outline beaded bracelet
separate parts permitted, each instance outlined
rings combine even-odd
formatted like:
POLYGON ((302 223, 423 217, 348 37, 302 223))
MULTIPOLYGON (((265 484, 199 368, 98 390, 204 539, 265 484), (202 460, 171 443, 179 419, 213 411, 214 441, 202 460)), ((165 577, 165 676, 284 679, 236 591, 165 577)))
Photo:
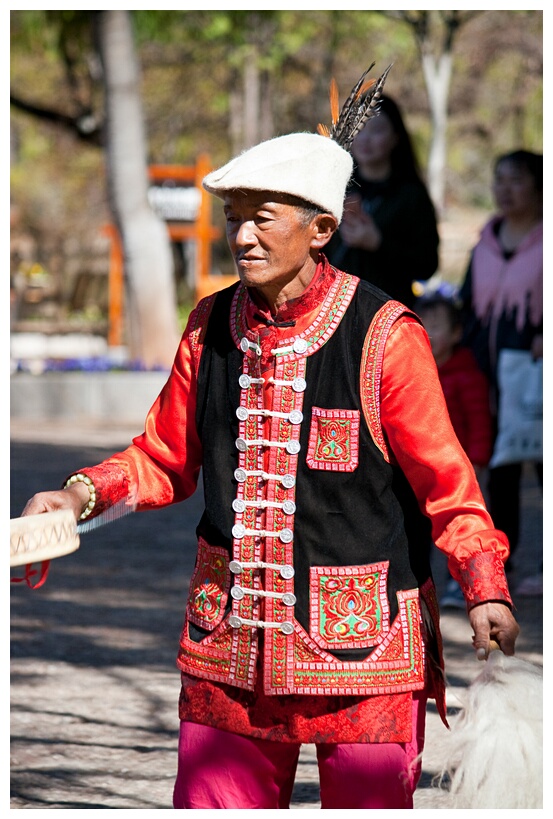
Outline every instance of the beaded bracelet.
POLYGON ((64 489, 78 482, 82 482, 86 484, 89 491, 89 500, 86 507, 79 517, 79 520, 83 520, 90 515, 96 503, 96 493, 94 485, 91 479, 87 476, 81 473, 77 473, 70 477, 65 484, 64 489))

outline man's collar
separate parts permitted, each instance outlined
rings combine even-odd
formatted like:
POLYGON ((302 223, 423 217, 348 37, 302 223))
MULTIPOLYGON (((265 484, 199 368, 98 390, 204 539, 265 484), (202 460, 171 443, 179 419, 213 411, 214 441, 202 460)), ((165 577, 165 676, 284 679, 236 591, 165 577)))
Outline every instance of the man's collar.
POLYGON ((315 273, 309 285, 300 296, 288 301, 281 306, 275 315, 271 315, 268 307, 253 288, 248 291, 256 311, 257 318, 269 325, 292 326, 288 323, 294 321, 312 310, 318 305, 322 303, 330 287, 338 274, 336 270, 331 266, 325 256, 321 252, 315 273))

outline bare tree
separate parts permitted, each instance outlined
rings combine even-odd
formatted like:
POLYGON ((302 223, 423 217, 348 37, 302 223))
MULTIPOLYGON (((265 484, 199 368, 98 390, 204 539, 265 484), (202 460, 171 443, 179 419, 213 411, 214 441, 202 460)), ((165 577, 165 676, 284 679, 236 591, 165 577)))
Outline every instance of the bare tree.
POLYGON ((140 361, 147 367, 167 367, 171 365, 179 340, 176 310, 176 298, 172 257, 166 225, 152 210, 148 202, 147 152, 139 87, 139 75, 129 11, 102 11, 99 20, 99 45, 104 71, 106 110, 106 150, 110 199, 114 216, 122 238, 125 258, 129 323, 129 350, 132 358, 140 361))
POLYGON ((430 194, 438 211, 442 211, 445 203, 445 174, 447 158, 447 138, 448 104, 453 64, 453 51, 455 39, 461 26, 468 22, 479 11, 435 10, 383 11, 386 16, 405 21, 412 29, 420 54, 423 72, 428 95, 432 125, 432 130, 427 169, 427 178, 430 194))

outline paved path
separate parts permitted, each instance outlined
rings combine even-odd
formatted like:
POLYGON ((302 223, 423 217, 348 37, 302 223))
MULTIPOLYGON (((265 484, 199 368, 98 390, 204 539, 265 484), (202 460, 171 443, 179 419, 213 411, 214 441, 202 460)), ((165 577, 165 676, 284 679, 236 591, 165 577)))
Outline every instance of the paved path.
MULTIPOLYGON (((175 655, 195 547, 194 529, 202 507, 199 493, 183 505, 155 512, 133 515, 83 536, 79 552, 52 563, 46 586, 33 591, 18 583, 11 586, 12 657, 11 712, 11 809, 169 809, 176 761, 178 678, 175 655)), ((68 472, 96 462, 125 445, 135 430, 113 430, 109 436, 94 428, 69 430, 41 423, 39 430, 14 421, 12 425, 11 517, 18 517, 26 499, 40 489, 57 488, 68 472)), ((457 709, 456 692, 470 683, 481 669, 470 647, 470 630, 464 613, 444 611, 443 624, 448 681, 448 702, 453 720, 457 709)), ((448 795, 432 786, 432 777, 440 768, 446 731, 430 705, 422 777, 415 798, 415 809, 448 808, 448 795)), ((542 553, 541 492, 530 473, 525 476, 523 538, 518 559, 520 576, 532 573, 542 553)), ((542 664, 542 598, 515 599, 522 630, 518 653, 523 658, 542 664)), ((291 809, 318 809, 319 803, 316 765, 312 745, 302 748, 291 809)), ((440 554, 436 559, 437 582, 445 575, 440 554)))

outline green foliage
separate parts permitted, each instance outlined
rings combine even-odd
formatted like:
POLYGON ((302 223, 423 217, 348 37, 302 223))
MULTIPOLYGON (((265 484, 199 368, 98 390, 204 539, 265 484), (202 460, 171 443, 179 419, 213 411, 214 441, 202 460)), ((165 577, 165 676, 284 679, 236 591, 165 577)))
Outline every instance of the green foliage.
MULTIPOLYGON (((311 130, 329 118, 328 85, 332 75, 337 79, 342 101, 358 76, 374 59, 377 71, 393 63, 386 90, 400 102, 424 170, 431 136, 428 99, 417 44, 410 26, 382 11, 356 10, 136 10, 131 12, 141 70, 142 93, 150 162, 193 164, 199 153, 208 153, 214 164, 227 160, 233 148, 232 119, 246 61, 254 59, 263 76, 275 134, 300 129, 311 130)), ((543 122, 541 59, 543 20, 542 11, 502 11, 474 12, 470 22, 460 30, 454 46, 454 70, 450 92, 447 179, 449 200, 458 205, 490 207, 489 170, 493 154, 517 144, 541 151, 543 122)), ((30 115, 12 108, 11 129, 11 195, 28 230, 36 237, 42 254, 58 252, 70 236, 86 247, 95 243, 108 217, 103 152, 83 143, 60 126, 35 119, 30 115)), ((94 45, 93 26, 98 11, 10 11, 11 38, 10 67, 12 91, 25 100, 73 116, 88 105, 102 119, 103 89, 94 45)), ((217 266, 226 271, 228 260, 216 247, 217 266)))

